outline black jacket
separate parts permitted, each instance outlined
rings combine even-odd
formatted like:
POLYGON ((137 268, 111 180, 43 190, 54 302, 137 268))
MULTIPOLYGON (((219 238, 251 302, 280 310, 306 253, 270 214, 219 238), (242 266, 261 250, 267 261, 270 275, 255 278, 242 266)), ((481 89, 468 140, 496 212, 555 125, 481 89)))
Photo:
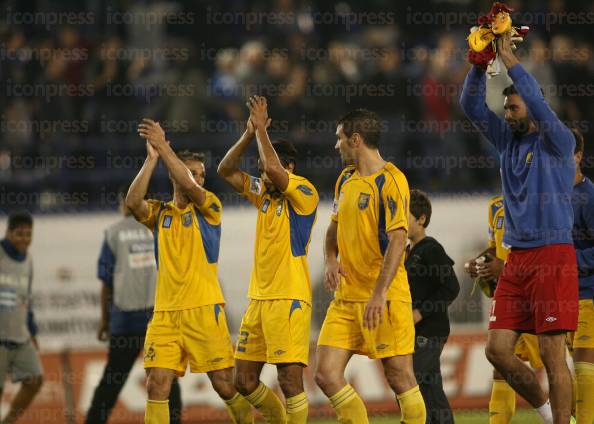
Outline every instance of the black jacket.
POLYGON ((450 331, 448 312, 448 308, 460 291, 459 283, 453 268, 454 262, 446 253, 441 244, 431 237, 425 237, 411 249, 407 249, 405 265, 407 271, 413 304, 413 308, 419 310, 423 318, 415 327, 416 335, 428 337, 441 337, 448 336, 450 331))

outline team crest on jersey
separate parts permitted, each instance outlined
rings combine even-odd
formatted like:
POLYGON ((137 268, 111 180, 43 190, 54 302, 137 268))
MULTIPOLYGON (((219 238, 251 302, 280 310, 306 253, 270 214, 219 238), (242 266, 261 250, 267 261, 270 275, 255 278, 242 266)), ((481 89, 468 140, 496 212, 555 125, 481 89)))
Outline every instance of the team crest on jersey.
POLYGON ((370 196, 370 194, 368 193, 360 193, 358 201, 358 205, 359 209, 363 210, 367 208, 369 204, 370 196))
POLYGON ((165 215, 163 219, 163 223, 162 227, 165 228, 170 228, 171 226, 172 220, 172 216, 170 215, 165 215))
POLYGON ((181 218, 182 218, 182 223, 184 227, 190 227, 192 223, 192 212, 190 211, 185 213, 184 213, 181 218))
POLYGON ((262 212, 266 213, 268 208, 270 204, 270 200, 268 199, 266 199, 263 204, 261 210, 262 212))

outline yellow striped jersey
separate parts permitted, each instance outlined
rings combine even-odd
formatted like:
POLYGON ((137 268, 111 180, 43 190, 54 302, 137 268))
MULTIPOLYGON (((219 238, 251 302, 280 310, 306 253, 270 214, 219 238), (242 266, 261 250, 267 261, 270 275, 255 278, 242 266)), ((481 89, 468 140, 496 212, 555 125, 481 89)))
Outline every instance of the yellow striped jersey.
MULTIPOLYGON (((341 281, 335 295, 337 299, 349 301, 367 301, 371 296, 381 270, 385 252, 389 241, 387 233, 401 228, 408 231, 409 196, 409 187, 406 177, 396 166, 389 162, 381 169, 371 176, 360 176, 353 166, 346 167, 337 180, 335 191, 334 209, 332 219, 338 223, 338 239, 339 259, 347 275, 341 277, 341 281)), ((391 284, 387 296, 387 300, 398 300, 410 302, 411 298, 403 255, 394 279, 391 284)))

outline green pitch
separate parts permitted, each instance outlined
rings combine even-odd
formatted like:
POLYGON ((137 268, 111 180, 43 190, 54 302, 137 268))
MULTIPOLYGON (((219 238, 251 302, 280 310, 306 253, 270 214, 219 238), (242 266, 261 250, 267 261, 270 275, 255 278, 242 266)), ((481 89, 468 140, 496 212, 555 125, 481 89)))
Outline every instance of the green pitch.
MULTIPOLYGON (((455 420, 456 424, 483 424, 488 423, 488 414, 485 412, 460 412, 455 414, 455 420)), ((511 422, 515 424, 536 424, 541 423, 541 421, 536 413, 531 410, 519 410, 516 414, 511 422)), ((392 417, 370 418, 370 424, 392 424, 399 423, 399 416, 390 416, 392 417)), ((310 420, 309 422, 313 424, 336 424, 337 420, 310 420)))

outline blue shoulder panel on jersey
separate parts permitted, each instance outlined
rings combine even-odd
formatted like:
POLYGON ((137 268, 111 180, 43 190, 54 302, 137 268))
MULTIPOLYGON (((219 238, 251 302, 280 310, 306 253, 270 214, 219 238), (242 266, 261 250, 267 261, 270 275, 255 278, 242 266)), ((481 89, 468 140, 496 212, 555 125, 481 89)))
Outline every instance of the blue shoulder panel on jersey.
POLYGON ((160 224, 159 224, 161 213, 164 209, 165 207, 165 203, 161 202, 161 204, 156 217, 155 225, 153 233, 154 241, 154 250, 156 266, 157 270, 158 270, 159 265, 158 248, 158 233, 160 224))
POLYGON ((304 256, 307 254, 307 246, 310 239, 311 233, 315 219, 317 208, 309 215, 298 215, 291 204, 287 201, 288 205, 290 224, 290 239, 292 255, 295 257, 304 256))
POLYGON ((385 207, 382 196, 382 190, 386 179, 384 174, 381 174, 376 177, 375 182, 378 190, 379 202, 378 236, 380 250, 383 256, 384 255, 388 245, 389 240, 386 232, 385 211, 385 207))
POLYGON ((221 229, 221 225, 215 225, 208 223, 208 222, 196 207, 193 208, 198 219, 199 227, 201 233, 203 245, 206 255, 208 263, 217 263, 218 261, 220 247, 221 229))

